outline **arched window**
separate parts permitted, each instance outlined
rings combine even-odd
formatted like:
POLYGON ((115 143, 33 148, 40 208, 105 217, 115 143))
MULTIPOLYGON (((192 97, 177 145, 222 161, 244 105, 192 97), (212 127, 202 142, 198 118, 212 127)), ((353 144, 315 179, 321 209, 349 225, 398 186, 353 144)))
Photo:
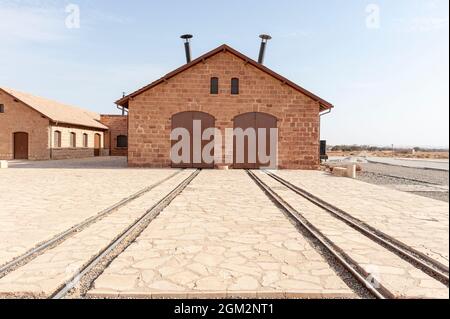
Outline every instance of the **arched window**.
POLYGON ((215 95, 219 94, 219 79, 216 77, 212 77, 211 80, 210 90, 210 94, 214 94, 215 95))
POLYGON ((76 133, 72 132, 71 134, 70 132, 70 147, 72 148, 76 148, 77 145, 76 140, 76 133))
POLYGON ((86 148, 88 147, 88 134, 84 133, 83 136, 83 147, 86 148))
POLYGON ((57 148, 61 148, 61 131, 55 131, 54 134, 54 147, 57 148))
POLYGON ((231 83, 231 94, 234 95, 238 95, 239 93, 239 79, 237 78, 232 78, 231 83))
POLYGON ((124 148, 128 147, 128 137, 124 135, 121 135, 117 137, 117 147, 120 148, 124 148))

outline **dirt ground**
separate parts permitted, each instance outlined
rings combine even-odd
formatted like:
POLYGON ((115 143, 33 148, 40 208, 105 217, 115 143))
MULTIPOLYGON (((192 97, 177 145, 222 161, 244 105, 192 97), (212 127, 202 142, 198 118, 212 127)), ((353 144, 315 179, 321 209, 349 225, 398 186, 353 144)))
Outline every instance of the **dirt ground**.
POLYGON ((361 153, 363 153, 363 156, 374 157, 396 157, 416 159, 449 159, 449 152, 416 152, 415 154, 402 152, 383 151, 369 152, 363 152, 357 151, 353 152, 333 151, 327 151, 327 155, 331 157, 338 156, 345 156, 343 157, 352 156, 361 156, 361 153))

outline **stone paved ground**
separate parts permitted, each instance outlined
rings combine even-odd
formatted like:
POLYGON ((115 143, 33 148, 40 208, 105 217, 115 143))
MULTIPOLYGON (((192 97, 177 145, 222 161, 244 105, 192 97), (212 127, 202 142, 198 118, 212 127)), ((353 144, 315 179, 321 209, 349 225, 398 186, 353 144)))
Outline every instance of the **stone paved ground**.
POLYGON ((439 261, 445 265, 449 266, 449 208, 448 203, 410 194, 363 182, 346 178, 333 177, 324 172, 312 171, 277 171, 279 176, 302 188, 372 226, 439 261))
MULTIPOLYGON (((96 282, 90 294, 95 296, 196 297, 206 296, 277 297, 312 297, 355 296, 354 291, 347 286, 328 262, 316 251, 283 214, 247 176, 244 171, 203 171, 193 182, 144 232, 139 239, 120 255, 96 282)), ((123 169, 126 163, 123 158, 103 158, 84 160, 48 162, 15 162, 13 169, 0 170, 0 265, 25 252, 44 240, 48 239, 130 195, 173 174, 174 170, 147 170, 123 169)), ((448 204, 349 179, 331 177, 322 172, 298 171, 279 171, 279 175, 302 187, 350 213, 354 216, 420 250, 448 265, 448 204)), ((177 181, 172 181, 128 207, 91 226, 35 260, 0 280, 0 292, 26 292, 45 296, 71 275, 88 259, 108 243, 129 222, 133 220, 177 181)), ((438 298, 443 290, 422 273, 392 259, 389 255, 376 256, 376 263, 367 250, 368 245, 350 232, 341 230, 338 223, 327 223, 325 218, 319 218, 320 212, 300 201, 294 201, 302 209, 341 245, 349 249, 362 264, 380 266, 383 280, 404 284, 412 282, 421 290, 398 290, 399 294, 421 295, 422 288, 428 288, 438 298)))
POLYGON ((299 212, 330 240, 337 245, 387 289, 397 298, 436 298, 449 299, 449 289, 444 285, 416 268, 399 257, 395 254, 390 252, 343 222, 335 218, 324 210, 305 199, 273 179, 263 172, 255 172, 260 179, 269 186, 288 203, 299 212))
POLYGON ((79 273, 82 266, 103 250, 131 224, 145 214, 147 210, 163 198, 191 174, 194 170, 186 170, 164 182, 138 198, 73 236, 54 248, 47 251, 22 267, 0 279, 0 296, 10 296, 21 297, 25 296, 38 297, 50 297, 70 279, 79 273))
POLYGON ((127 157, 92 157, 94 158, 60 160, 42 161, 14 160, 8 161, 10 168, 29 168, 38 169, 36 168, 45 169, 100 169, 115 168, 113 169, 127 168, 127 157))
POLYGON ((89 296, 128 297, 234 297, 319 297, 354 296, 353 292, 338 276, 324 259, 305 239, 287 218, 250 179, 244 171, 203 171, 181 195, 174 200, 128 249, 115 260, 95 282, 94 288, 89 292, 89 296))
MULTIPOLYGON (((173 174, 174 170, 140 170, 118 169, 100 169, 103 165, 97 165, 84 169, 39 169, 35 168, 19 169, 6 169, 0 170, 0 266, 33 248, 39 243, 52 237, 89 217, 94 215, 126 197, 173 174)), ((44 164, 44 162, 36 162, 36 164, 44 164)))

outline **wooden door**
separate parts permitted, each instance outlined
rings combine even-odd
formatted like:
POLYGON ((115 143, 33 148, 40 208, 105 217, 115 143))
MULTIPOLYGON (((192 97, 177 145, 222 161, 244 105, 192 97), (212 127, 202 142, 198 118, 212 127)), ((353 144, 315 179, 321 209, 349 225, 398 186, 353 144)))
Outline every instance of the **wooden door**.
POLYGON ((262 136, 258 134, 257 142, 258 142, 257 152, 258 152, 257 168, 262 168, 267 167, 270 163, 265 159, 261 158, 262 152, 266 156, 271 155, 271 152, 277 153, 278 146, 276 141, 275 146, 271 141, 271 129, 277 129, 277 119, 269 114, 261 113, 256 113, 256 126, 257 130, 261 129, 265 129, 265 143, 260 143, 262 136))
POLYGON ((94 155, 95 157, 99 157, 100 156, 101 144, 101 138, 100 134, 95 134, 94 139, 94 155))
POLYGON ((234 163, 233 167, 236 169, 256 169, 267 166, 269 164, 262 162, 259 155, 262 151, 265 155, 270 155, 270 150, 276 149, 277 145, 271 145, 270 135, 271 129, 277 128, 277 119, 273 116, 265 113, 251 112, 253 113, 248 113, 237 116, 234 120, 234 129, 240 128, 244 130, 253 129, 256 138, 252 138, 247 135, 244 141, 243 149, 238 149, 237 136, 234 137, 234 163), (267 143, 262 143, 265 149, 260 149, 260 143, 259 129, 265 129, 266 138, 265 141, 267 143), (243 153, 243 162, 239 160, 239 152, 243 153))
MULTIPOLYGON (((204 141, 202 138, 203 133, 208 129, 215 127, 215 118, 209 114, 201 112, 184 112, 173 115, 172 119, 172 130, 179 128, 184 128, 189 134, 189 160, 186 162, 178 163, 172 162, 172 168, 200 168, 205 169, 214 168, 214 162, 210 163, 207 163, 202 155, 203 151, 208 144, 214 141, 214 135, 210 139, 204 141), (200 121, 200 128, 200 148, 194 147, 194 121, 200 121)), ((172 140, 172 147, 182 140, 180 136, 179 140, 172 140)), ((213 148, 210 155, 214 157, 214 148, 213 148)), ((177 154, 181 156, 183 154, 177 154)))
POLYGON ((27 159, 29 158, 28 151, 28 143, 29 145, 28 138, 28 133, 20 132, 16 132, 18 133, 14 133, 14 159, 27 159))
MULTIPOLYGON (((239 144, 237 136, 234 136, 234 163, 233 168, 238 169, 257 169, 257 154, 254 154, 254 157, 250 155, 250 151, 254 152, 257 150, 252 147, 257 142, 256 135, 253 141, 250 136, 246 136, 243 145, 243 149, 239 144)), ((247 113, 236 117, 234 120, 234 130, 241 129, 245 132, 247 129, 256 129, 256 113, 247 113)))

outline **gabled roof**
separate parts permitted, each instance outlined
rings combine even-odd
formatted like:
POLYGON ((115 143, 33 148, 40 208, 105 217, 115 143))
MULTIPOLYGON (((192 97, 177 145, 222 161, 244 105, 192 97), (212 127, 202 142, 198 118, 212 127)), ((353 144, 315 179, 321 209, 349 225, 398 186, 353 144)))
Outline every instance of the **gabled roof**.
POLYGON ((255 61, 225 44, 213 50, 188 63, 146 86, 116 101, 116 104, 127 108, 129 100, 154 87, 166 81, 180 73, 185 71, 190 68, 207 59, 212 57, 221 52, 228 52, 240 58, 246 62, 277 79, 283 83, 306 95, 307 96, 321 104, 321 111, 332 109, 334 106, 330 103, 298 85, 261 64, 255 61))
POLYGON ((109 128, 99 122, 100 118, 99 114, 77 107, 50 100, 45 98, 34 96, 30 94, 21 92, 7 88, 0 88, 0 90, 11 96, 54 122, 62 124, 68 124, 101 129, 107 129, 109 128))

